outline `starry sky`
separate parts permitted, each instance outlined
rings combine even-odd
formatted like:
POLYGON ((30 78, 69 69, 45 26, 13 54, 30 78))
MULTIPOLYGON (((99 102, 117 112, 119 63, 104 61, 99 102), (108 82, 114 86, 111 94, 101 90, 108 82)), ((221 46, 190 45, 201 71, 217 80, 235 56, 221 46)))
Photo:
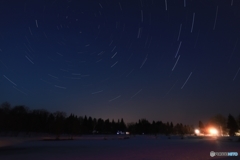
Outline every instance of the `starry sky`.
POLYGON ((145 118, 150 121, 154 120, 171 121, 175 123, 179 122, 191 124, 206 120, 218 113, 225 115, 232 114, 239 114, 240 96, 240 1, 235 0, 119 0, 12 0, 0 0, 0 103, 7 101, 13 106, 23 104, 32 109, 46 109, 52 112, 59 110, 64 111, 68 114, 73 113, 81 116, 85 115, 105 119, 115 119, 124 118, 125 122, 134 122, 141 118, 145 118))

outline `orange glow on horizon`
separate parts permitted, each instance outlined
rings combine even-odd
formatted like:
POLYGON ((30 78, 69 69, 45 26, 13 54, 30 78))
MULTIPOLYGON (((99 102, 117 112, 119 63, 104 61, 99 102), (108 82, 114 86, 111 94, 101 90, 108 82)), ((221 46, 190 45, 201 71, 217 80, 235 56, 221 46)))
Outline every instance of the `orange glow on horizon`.
POLYGON ((209 128, 209 133, 213 135, 217 135, 218 134, 218 130, 214 128, 209 128))

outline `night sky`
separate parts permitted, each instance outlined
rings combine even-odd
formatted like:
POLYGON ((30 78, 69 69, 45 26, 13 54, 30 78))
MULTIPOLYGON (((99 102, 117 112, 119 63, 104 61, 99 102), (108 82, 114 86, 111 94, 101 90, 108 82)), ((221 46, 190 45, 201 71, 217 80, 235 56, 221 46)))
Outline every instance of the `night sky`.
POLYGON ((134 122, 141 118, 145 118, 150 121, 155 120, 170 121, 174 123, 181 122, 187 124, 195 124, 200 120, 204 121, 218 113, 226 116, 230 113, 234 115, 240 114, 240 1, 236 0, 105 0, 0 0, 0 103, 7 101, 13 106, 22 104, 32 109, 46 109, 51 112, 58 111, 64 111, 68 114, 73 113, 81 116, 85 115, 105 119, 116 119, 124 118, 125 122, 134 122))

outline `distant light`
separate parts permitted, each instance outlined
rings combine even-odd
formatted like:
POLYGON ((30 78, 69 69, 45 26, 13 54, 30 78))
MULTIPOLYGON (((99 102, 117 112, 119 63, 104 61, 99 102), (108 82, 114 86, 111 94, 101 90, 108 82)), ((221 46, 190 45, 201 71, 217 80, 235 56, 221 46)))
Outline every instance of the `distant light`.
POLYGON ((130 133, 131 132, 126 132, 126 135, 129 135, 130 133))
POLYGON ((197 129, 195 129, 195 133, 198 134, 201 132, 197 129))
POLYGON ((117 134, 120 135, 125 134, 125 132, 121 131, 117 131, 117 134))
POLYGON ((210 134, 215 135, 219 134, 218 133, 218 130, 214 128, 210 128, 209 130, 210 134))

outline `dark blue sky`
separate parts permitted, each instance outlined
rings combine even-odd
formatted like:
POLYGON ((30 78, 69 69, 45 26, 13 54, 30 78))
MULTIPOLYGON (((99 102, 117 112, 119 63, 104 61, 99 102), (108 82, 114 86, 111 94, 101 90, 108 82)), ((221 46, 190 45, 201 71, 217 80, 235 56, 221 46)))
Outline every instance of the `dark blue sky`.
POLYGON ((113 119, 124 118, 126 122, 136 121, 140 118, 146 118, 151 121, 156 120, 179 122, 194 124, 201 120, 205 120, 218 113, 225 115, 231 114, 239 114, 240 96, 240 1, 234 0, 136 0, 127 1, 87 0, 82 1, 74 0, 27 0, 23 1, 11 0, 0 0, 0 87, 1 93, 0 102, 8 101, 13 105, 23 104, 33 109, 43 108, 53 112, 58 110, 79 115, 86 115, 98 118, 108 118, 113 119))

